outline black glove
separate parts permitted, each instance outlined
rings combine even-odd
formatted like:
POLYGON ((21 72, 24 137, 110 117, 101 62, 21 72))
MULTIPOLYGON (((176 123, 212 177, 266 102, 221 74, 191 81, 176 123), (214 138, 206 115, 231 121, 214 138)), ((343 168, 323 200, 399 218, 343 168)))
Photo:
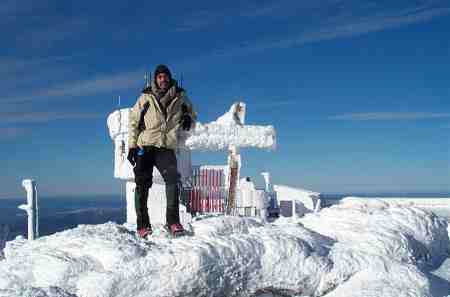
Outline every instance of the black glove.
POLYGON ((130 148, 128 154, 127 158, 133 167, 134 165, 135 167, 136 162, 136 158, 138 150, 137 148, 130 148))
POLYGON ((183 130, 188 131, 190 130, 192 124, 192 120, 189 114, 186 113, 182 115, 181 122, 180 120, 183 130))

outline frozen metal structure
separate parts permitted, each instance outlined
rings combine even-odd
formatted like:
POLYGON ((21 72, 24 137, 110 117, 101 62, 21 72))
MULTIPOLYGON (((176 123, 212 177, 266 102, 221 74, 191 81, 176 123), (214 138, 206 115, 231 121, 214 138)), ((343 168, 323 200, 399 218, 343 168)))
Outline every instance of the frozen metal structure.
POLYGON ((27 193, 27 204, 20 205, 18 208, 23 210, 27 212, 28 218, 28 240, 32 240, 36 239, 39 235, 39 215, 38 208, 37 189, 36 182, 31 179, 26 179, 22 181, 22 185, 25 189, 27 193))

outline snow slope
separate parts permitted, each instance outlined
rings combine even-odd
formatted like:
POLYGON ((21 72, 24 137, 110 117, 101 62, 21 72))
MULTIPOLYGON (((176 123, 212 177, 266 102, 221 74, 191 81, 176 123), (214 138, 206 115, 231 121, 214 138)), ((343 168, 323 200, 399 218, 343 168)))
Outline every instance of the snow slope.
POLYGON ((5 250, 6 260, 0 261, 0 296, 135 296, 267 296, 267 292, 285 296, 324 296, 328 297, 375 296, 431 296, 429 281, 421 269, 438 266, 448 256, 449 242, 446 221, 429 212, 417 208, 401 206, 391 206, 381 201, 361 202, 348 200, 343 203, 296 220, 284 218, 270 224, 247 218, 218 216, 194 221, 190 228, 193 235, 174 239, 166 237, 163 233, 156 235, 149 240, 141 240, 126 226, 109 223, 101 225, 84 225, 30 242, 19 239, 7 243, 5 250))

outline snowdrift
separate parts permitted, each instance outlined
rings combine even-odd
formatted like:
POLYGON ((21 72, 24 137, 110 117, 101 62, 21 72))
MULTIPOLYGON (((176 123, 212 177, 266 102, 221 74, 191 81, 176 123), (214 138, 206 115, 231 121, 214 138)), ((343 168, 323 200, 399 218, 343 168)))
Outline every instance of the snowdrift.
POLYGON ((172 239, 162 233, 154 235, 150 240, 138 239, 129 227, 110 223, 99 225, 84 225, 30 242, 20 239, 8 242, 5 249, 5 260, 0 261, 0 296, 81 296, 85 297, 126 296, 261 296, 266 292, 288 296, 367 296, 418 296, 422 297, 431 296, 428 279, 420 270, 426 267, 436 267, 448 256, 449 242, 446 221, 429 212, 414 207, 392 206, 380 201, 363 202, 348 200, 343 203, 296 220, 284 218, 268 225, 254 219, 235 217, 210 217, 194 221, 190 227, 193 235, 172 239))

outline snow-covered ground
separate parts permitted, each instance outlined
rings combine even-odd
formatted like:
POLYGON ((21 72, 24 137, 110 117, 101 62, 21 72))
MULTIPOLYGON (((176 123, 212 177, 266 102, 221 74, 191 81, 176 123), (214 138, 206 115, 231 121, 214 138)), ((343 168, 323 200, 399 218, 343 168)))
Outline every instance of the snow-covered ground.
POLYGON ((282 218, 272 223, 265 223, 248 218, 217 216, 194 221, 190 227, 191 235, 173 239, 158 229, 150 240, 143 240, 136 237, 131 227, 108 223, 100 225, 84 225, 30 242, 20 239, 8 242, 5 251, 6 260, 0 261, 0 296, 167 296, 324 296, 328 297, 375 296, 401 296, 440 297, 450 295, 450 261, 443 262, 449 255, 449 242, 447 221, 425 210, 408 206, 393 206, 380 200, 360 201, 350 199, 316 214, 312 213, 300 219, 282 218))

